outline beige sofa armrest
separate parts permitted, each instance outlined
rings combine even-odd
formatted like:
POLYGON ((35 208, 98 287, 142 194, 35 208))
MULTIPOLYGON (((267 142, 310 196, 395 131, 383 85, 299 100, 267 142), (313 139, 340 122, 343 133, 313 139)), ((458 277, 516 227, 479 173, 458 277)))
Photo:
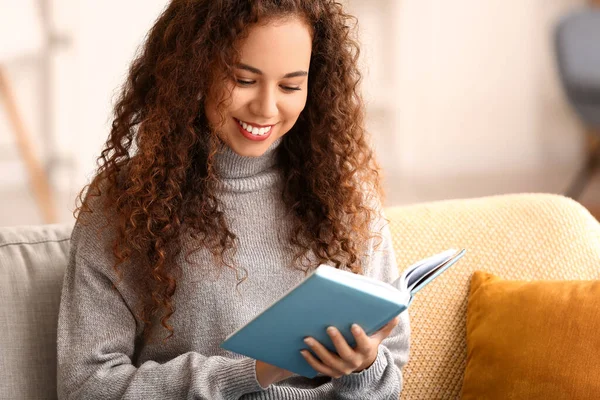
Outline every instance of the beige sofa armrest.
POLYGON ((390 208, 386 210, 392 232, 395 250, 400 270, 420 259, 449 248, 467 248, 467 254, 454 266, 417 294, 409 310, 412 328, 411 345, 411 358, 404 370, 405 381, 401 399, 447 399, 459 397, 466 363, 466 309, 470 277, 475 270, 484 270, 507 279, 600 279, 600 224, 579 203, 561 196, 546 194, 520 194, 489 197, 476 199, 444 201, 410 206, 390 208))
POLYGON ((58 313, 64 273, 68 260, 71 230, 71 225, 38 225, 34 226, 0 227, 0 322, 0 398, 13 399, 56 399, 56 346, 58 313))

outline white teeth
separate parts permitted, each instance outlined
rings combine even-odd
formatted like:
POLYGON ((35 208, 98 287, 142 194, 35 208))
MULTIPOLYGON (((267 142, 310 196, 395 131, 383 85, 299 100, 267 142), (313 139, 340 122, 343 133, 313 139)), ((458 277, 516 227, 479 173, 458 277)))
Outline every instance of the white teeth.
POLYGON ((254 127, 240 120, 238 120, 239 124, 248 132, 254 135, 261 136, 269 132, 271 128, 271 126, 260 128, 254 127))

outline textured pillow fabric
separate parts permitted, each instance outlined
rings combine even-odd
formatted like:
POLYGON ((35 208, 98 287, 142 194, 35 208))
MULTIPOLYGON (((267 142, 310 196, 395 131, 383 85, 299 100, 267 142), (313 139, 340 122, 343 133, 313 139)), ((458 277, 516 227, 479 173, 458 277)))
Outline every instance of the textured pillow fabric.
POLYGON ((449 248, 464 248, 468 251, 461 260, 418 293, 408 310, 411 322, 410 359, 403 369, 404 381, 401 400, 426 399, 456 399, 460 397, 467 356, 466 333, 466 317, 470 280, 474 271, 484 268, 489 272, 506 279, 525 280, 585 280, 600 279, 600 224, 581 204, 562 196, 546 194, 512 194, 472 199, 450 200, 385 209, 391 228, 398 266, 401 271, 415 261, 449 248))
POLYGON ((461 399, 551 399, 555 400, 600 399, 600 281, 515 281, 505 280, 488 273, 476 271, 472 277, 467 310, 467 361, 461 399))

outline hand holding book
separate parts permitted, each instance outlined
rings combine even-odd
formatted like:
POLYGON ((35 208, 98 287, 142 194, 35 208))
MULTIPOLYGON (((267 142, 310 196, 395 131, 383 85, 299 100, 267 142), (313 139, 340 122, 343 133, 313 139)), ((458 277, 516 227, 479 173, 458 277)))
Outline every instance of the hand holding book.
POLYGON ((335 348, 335 352, 331 352, 323 345, 316 340, 310 337, 305 338, 305 342, 315 354, 316 358, 307 350, 301 350, 301 353, 312 368, 318 372, 334 378, 339 378, 344 375, 348 375, 355 372, 359 372, 371 366, 376 360, 380 343, 391 333, 393 329, 401 319, 397 316, 377 332, 369 337, 360 326, 356 324, 352 325, 351 332, 356 343, 356 347, 351 347, 338 329, 332 326, 327 329, 327 333, 331 339, 335 348))
MULTIPOLYGON (((331 352, 323 345, 311 337, 305 338, 305 342, 315 354, 316 358, 309 350, 301 350, 301 353, 310 366, 316 371, 333 378, 340 378, 341 376, 359 372, 370 367, 375 361, 377 357, 379 344, 389 335, 400 320, 398 315, 373 335, 367 336, 363 329, 358 325, 353 326, 351 331, 357 344, 355 348, 351 347, 337 328, 331 326, 326 330, 334 345, 336 352, 331 352)), ((294 373, 257 360, 256 365, 257 380, 262 387, 267 387, 271 384, 290 377, 294 373)))
MULTIPOLYGON (((386 338, 396 324, 390 324, 391 330, 386 324, 408 308, 416 293, 462 257, 466 251, 449 250, 420 261, 407 268, 396 281, 390 284, 368 277, 322 265, 285 295, 245 325, 229 335, 221 345, 222 348, 262 361, 257 366, 257 377, 263 367, 276 365, 279 369, 266 368, 270 377, 287 376, 287 370, 312 379, 319 372, 332 376, 348 372, 351 366, 356 365, 353 371, 363 368, 372 360, 384 333, 386 338), (351 330, 353 324, 359 325, 363 331, 360 337, 355 337, 351 330), (335 327, 340 336, 332 337, 326 332, 329 326, 335 327), (308 336, 315 341, 313 346, 308 346, 304 341, 308 336), (315 353, 305 356, 300 352, 308 348, 315 353), (356 348, 361 353, 358 357, 356 348)), ((264 379, 273 383, 277 380, 264 379)))

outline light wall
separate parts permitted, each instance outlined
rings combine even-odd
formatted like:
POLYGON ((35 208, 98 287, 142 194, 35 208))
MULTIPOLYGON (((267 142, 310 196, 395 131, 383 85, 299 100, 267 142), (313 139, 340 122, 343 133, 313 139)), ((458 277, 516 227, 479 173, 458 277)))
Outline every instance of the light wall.
POLYGON ((467 0, 450 2, 439 0, 380 0, 376 2, 349 1, 358 14, 367 15, 361 30, 367 33, 365 45, 368 59, 365 64, 372 72, 365 86, 373 104, 371 110, 380 110, 382 102, 389 104, 387 110, 375 116, 372 124, 375 135, 379 136, 380 152, 390 175, 430 179, 479 174, 516 174, 544 170, 574 170, 580 162, 583 141, 582 128, 567 103, 560 87, 553 57, 552 29, 558 17, 582 2, 570 0, 477 1, 467 0), (377 32, 387 28, 389 33, 383 39, 377 32))
MULTIPOLYGON (((552 52, 551 29, 558 16, 583 2, 578 0, 462 1, 422 0, 348 0, 349 6, 359 17, 363 46, 362 62, 366 72, 364 87, 369 106, 369 123, 381 161, 389 176, 438 181, 457 176, 519 174, 535 171, 573 171, 579 163, 583 140, 582 130, 564 98, 557 79, 552 52)), ((38 92, 41 86, 35 58, 24 58, 7 66, 21 108, 43 157, 49 159, 43 149, 51 149, 55 154, 52 170, 53 187, 69 193, 59 207, 72 209, 72 197, 92 175, 97 157, 109 131, 111 107, 137 47, 167 1, 161 0, 53 0, 51 17, 58 33, 70 39, 70 43, 55 50, 52 57, 51 144, 41 136, 44 129, 38 92)), ((14 141, 4 115, 0 112, 0 187, 23 184, 26 178, 19 160, 14 154, 14 141)))
MULTIPOLYGON (((21 115, 30 134, 35 150, 49 170, 51 183, 56 192, 56 199, 61 221, 70 221, 75 203, 75 196, 94 174, 96 162, 109 131, 112 108, 119 87, 125 79, 130 62, 146 33, 167 3, 165 0, 104 0, 100 1, 84 0, 49 0, 49 15, 54 33, 64 43, 54 45, 49 58, 50 81, 48 81, 50 96, 46 105, 50 112, 48 119, 44 119, 43 110, 44 74, 41 55, 29 54, 15 59, 4 66, 14 90, 21 115)), ((24 166, 18 155, 14 134, 2 109, 0 107, 0 202, 11 202, 11 196, 21 188, 28 189, 28 177, 24 166)), ((36 219, 24 217, 23 221, 30 223, 36 219)), ((7 215, 12 223, 19 220, 7 215)), ((15 35, 23 34, 17 28, 15 35)), ((19 191, 18 198, 23 199, 19 191)), ((29 198, 33 207, 33 199, 29 198)))

